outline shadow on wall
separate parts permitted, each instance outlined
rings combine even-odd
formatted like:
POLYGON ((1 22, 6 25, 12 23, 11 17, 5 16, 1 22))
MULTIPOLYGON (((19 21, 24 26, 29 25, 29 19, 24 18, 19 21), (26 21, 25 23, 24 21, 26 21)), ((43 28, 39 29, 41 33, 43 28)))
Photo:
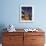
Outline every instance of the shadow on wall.
POLYGON ((3 34, 2 33, 6 31, 2 30, 6 27, 5 26, 4 24, 0 24, 0 43, 2 43, 2 38, 3 34))

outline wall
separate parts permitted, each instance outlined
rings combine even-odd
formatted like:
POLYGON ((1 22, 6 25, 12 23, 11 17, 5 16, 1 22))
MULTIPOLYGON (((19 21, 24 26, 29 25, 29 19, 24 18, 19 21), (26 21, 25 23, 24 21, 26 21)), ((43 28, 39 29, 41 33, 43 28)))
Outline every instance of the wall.
POLYGON ((45 1, 42 0, 42 3, 41 0, 33 0, 35 1, 29 0, 22 0, 24 1, 20 0, 2 0, 1 3, 1 11, 0 20, 0 24, 5 24, 7 27, 8 24, 12 24, 15 25, 16 28, 24 28, 28 27, 26 28, 31 27, 35 27, 39 26, 39 25, 43 27, 46 27, 46 26, 45 26, 46 22, 45 23, 46 15, 45 17, 46 13, 45 14, 46 10, 46 9, 44 5, 45 5, 45 1), (31 23, 21 23, 20 24, 19 19, 20 13, 19 15, 20 11, 19 13, 20 4, 21 6, 22 4, 29 5, 33 5, 34 7, 34 11, 35 21, 31 23))
POLYGON ((24 28, 35 27, 39 27, 39 25, 42 27, 46 28, 46 20, 45 22, 46 18, 46 12, 45 14, 46 10, 46 5, 45 7, 46 1, 44 0, 0 0, 1 7, 0 5, 1 8, 0 11, 1 9, 0 13, 1 11, 0 18, 0 26, 1 24, 6 26, 10 24, 12 24, 17 28, 24 28), (19 9, 20 9, 20 5, 23 5, 21 4, 29 5, 33 5, 34 7, 34 11, 35 21, 31 23, 20 23, 19 18, 20 14, 19 9))
POLYGON ((0 32, 1 30, 1 29, 5 27, 10 24, 12 24, 17 28, 30 28, 28 27, 32 28, 30 27, 35 28, 39 27, 42 28, 46 33, 46 7, 45 3, 46 5, 46 0, 0 0, 0 32), (20 5, 24 4, 22 5, 26 4, 24 5, 33 5, 34 7, 34 11, 35 21, 31 23, 20 23, 19 18, 20 14, 19 9, 20 9, 20 5))

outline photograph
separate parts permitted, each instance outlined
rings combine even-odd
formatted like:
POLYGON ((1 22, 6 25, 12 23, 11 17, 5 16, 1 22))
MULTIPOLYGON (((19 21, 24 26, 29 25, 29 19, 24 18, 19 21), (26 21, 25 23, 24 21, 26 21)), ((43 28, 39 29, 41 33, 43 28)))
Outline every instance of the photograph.
POLYGON ((31 22, 33 19, 33 7, 28 5, 21 5, 20 8, 20 21, 23 22, 31 22))

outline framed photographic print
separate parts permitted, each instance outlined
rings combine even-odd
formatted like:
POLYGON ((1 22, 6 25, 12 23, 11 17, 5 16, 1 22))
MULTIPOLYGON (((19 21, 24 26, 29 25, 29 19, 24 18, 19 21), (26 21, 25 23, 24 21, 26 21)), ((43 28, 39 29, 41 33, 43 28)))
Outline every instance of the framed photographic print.
POLYGON ((34 7, 31 5, 21 5, 20 8, 20 22, 30 22, 34 21, 34 7))

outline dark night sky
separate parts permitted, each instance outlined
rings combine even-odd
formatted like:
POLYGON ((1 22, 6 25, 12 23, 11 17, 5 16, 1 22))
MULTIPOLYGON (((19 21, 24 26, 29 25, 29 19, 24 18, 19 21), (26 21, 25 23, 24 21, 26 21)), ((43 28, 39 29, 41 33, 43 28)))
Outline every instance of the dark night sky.
POLYGON ((32 11, 32 7, 22 7, 22 10, 27 11, 25 12, 31 13, 32 11))

